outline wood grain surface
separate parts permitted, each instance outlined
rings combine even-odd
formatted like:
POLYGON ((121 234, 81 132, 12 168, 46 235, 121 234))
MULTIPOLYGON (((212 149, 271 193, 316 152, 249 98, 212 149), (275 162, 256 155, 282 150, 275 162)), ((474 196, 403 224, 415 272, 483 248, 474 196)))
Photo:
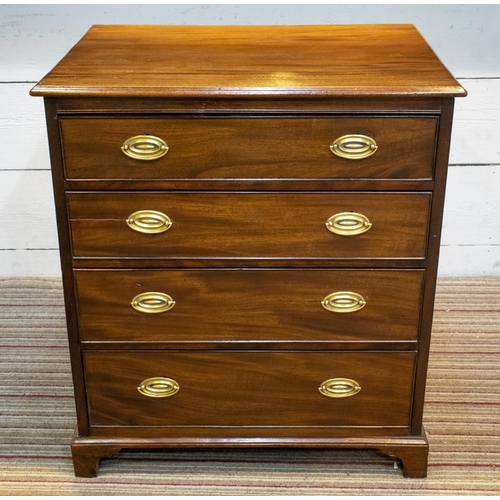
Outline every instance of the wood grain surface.
POLYGON ((313 257, 348 258, 367 257, 374 258, 425 257, 430 197, 430 193, 247 193, 243 192, 231 193, 99 193, 68 193, 74 256, 97 257, 183 257, 196 258, 211 257, 248 258, 271 257, 313 257), (331 233, 324 225, 333 214, 352 211, 365 215, 374 224, 367 232, 354 236, 343 236, 331 233), (167 231, 157 235, 140 233, 129 228, 126 223, 128 216, 140 210, 155 210, 165 214, 172 220, 172 227, 167 231))
POLYGON ((90 423, 94 425, 179 426, 207 425, 220 426, 303 426, 368 425, 403 426, 409 424, 415 352, 384 353, 378 352, 222 352, 120 352, 92 351, 84 353, 85 378, 88 394, 90 423), (180 385, 179 393, 167 398, 150 398, 139 393, 137 387, 145 379, 158 376, 171 378, 180 385), (323 382, 334 377, 353 379, 361 386, 361 391, 352 397, 334 398, 323 396, 317 389, 323 382))
POLYGON ((389 179, 432 179, 436 136, 437 117, 326 117, 322 118, 286 117, 220 117, 214 118, 178 117, 166 116, 157 118, 139 117, 130 118, 112 117, 61 118, 61 124, 64 154, 65 174, 67 179, 259 179, 337 179, 366 178, 389 179), (120 149, 124 141, 139 135, 151 135, 163 139, 169 147, 168 153, 160 159, 148 161, 127 157, 120 149), (374 139, 378 146, 376 153, 360 160, 341 158, 331 153, 330 146, 336 139, 351 134, 361 134, 374 139))
POLYGON ((61 95, 160 96, 264 95, 301 96, 399 95, 432 96, 438 95, 463 96, 466 92, 447 71, 415 28, 410 25, 372 25, 262 26, 148 26, 98 25, 91 28, 84 37, 32 91, 32 95, 61 95))
POLYGON ((82 340, 119 341, 187 341, 191 342, 269 340, 279 342, 294 340, 308 341, 349 340, 355 341, 374 340, 408 340, 417 338, 424 271, 322 270, 249 270, 242 270, 90 271, 76 270, 75 275, 78 301, 80 336, 82 340), (352 291, 362 295, 367 303, 363 309, 350 313, 338 313, 327 311, 320 303, 331 292, 352 291), (162 313, 150 314, 137 311, 130 304, 136 295, 146 292, 161 292, 169 295, 176 301, 173 309, 162 313))
POLYGON ((294 428, 290 445, 305 437, 302 428, 342 428, 335 438, 379 438, 377 447, 393 442, 394 432, 414 440, 383 451, 407 461, 406 474, 425 476, 427 451, 422 415, 454 96, 466 95, 411 26, 249 27, 146 27, 95 26, 33 93, 46 96, 46 104, 78 419, 78 434, 73 444, 78 474, 96 474, 98 457, 108 450, 100 444, 86 457, 76 452, 97 426, 103 436, 121 439, 148 437, 157 443, 164 439, 154 429, 170 430, 181 445, 233 439, 235 428, 258 429, 250 438, 279 441, 294 428), (369 135, 381 149, 366 161, 336 162, 328 147, 336 138, 350 134, 369 135), (126 139, 139 135, 160 136, 170 146, 169 155, 153 162, 128 161, 119 149, 126 139), (329 293, 360 292, 367 305, 358 313, 335 318, 320 305, 329 293), (331 234, 324 223, 341 212, 366 215, 369 230, 355 236, 331 234), (175 301, 174 310, 151 316, 131 309, 131 302, 145 292, 167 293, 175 301), (169 398, 148 397, 136 389, 152 377, 169 377, 182 388, 169 398), (326 398, 317 388, 332 378, 355 380, 362 390, 351 397, 326 398), (169 230, 154 235, 130 224, 130 218, 142 211, 145 225, 148 211, 165 213, 169 230), (227 180, 234 181, 234 189, 188 190, 176 181, 227 180), (345 181, 345 192, 306 184, 324 179, 345 181), (301 96, 326 102, 323 111, 306 113, 301 96), (153 113, 127 112, 129 99, 132 107, 155 101, 153 113), (247 181, 275 182, 272 190, 244 189, 247 181), (71 191, 79 181, 100 182, 96 190, 71 191), (225 114, 216 108, 234 98, 238 109, 225 114), (405 187, 387 192, 380 182, 393 180, 405 187), (172 103, 177 97, 179 107, 171 113, 161 111, 162 102, 172 103), (301 101, 296 114, 286 110, 288 101, 301 101), (295 191, 281 180, 293 180, 301 187, 295 191), (162 190, 150 180, 173 183, 162 190), (283 112, 272 113, 278 102, 284 103, 283 112), (193 97, 186 113, 178 112, 193 97), (139 270, 144 261, 153 271, 139 270), (374 436, 365 434, 368 427, 376 429, 374 436), (340 106, 329 115, 335 99, 340 106), (324 271, 313 268, 322 260, 324 271))

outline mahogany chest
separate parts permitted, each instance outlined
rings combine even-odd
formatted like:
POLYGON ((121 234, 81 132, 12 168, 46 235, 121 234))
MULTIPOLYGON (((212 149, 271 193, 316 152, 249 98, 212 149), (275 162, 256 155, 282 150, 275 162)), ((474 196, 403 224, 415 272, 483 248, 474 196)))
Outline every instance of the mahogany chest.
POLYGON ((72 446, 76 476, 96 476, 99 460, 124 448, 171 447, 284 447, 371 448, 401 460, 407 477, 426 476, 428 446, 422 423, 423 407, 454 96, 466 95, 412 25, 307 26, 95 26, 30 93, 45 97, 71 357, 78 420, 72 446))

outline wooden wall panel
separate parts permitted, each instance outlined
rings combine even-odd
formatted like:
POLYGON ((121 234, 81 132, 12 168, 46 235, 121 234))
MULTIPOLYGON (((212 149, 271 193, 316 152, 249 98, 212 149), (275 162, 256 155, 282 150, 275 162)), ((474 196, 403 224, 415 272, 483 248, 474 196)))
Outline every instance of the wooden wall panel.
POLYGON ((0 172, 0 181, 2 193, 0 197, 0 249, 35 249, 40 250, 58 247, 55 216, 54 201, 52 190, 50 170, 37 171, 13 170, 0 172))

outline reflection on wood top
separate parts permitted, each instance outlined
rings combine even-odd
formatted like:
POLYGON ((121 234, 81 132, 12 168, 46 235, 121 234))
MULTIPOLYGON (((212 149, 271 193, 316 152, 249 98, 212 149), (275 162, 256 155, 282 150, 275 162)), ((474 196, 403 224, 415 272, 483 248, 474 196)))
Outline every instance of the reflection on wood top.
POLYGON ((241 26, 181 26, 97 25, 92 27, 82 39, 65 57, 32 91, 32 95, 52 95, 130 97, 146 96, 157 97, 278 96, 290 97, 407 96, 465 96, 466 92, 448 72, 415 28, 411 25, 241 26))

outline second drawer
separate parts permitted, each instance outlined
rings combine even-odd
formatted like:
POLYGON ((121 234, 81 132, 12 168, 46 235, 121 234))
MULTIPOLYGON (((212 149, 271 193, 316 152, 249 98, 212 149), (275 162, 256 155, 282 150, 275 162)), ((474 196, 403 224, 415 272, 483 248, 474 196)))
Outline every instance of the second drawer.
POLYGON ((327 341, 410 340, 417 339, 424 272, 417 270, 400 271, 378 270, 280 270, 250 269, 246 270, 122 270, 75 270, 81 339, 99 341, 278 341, 327 341))
POLYGON ((182 258, 310 258, 425 258, 431 195, 427 193, 251 193, 246 192, 216 193, 169 192, 159 193, 91 193, 70 193, 68 197, 71 222, 73 253, 75 257, 182 258))

